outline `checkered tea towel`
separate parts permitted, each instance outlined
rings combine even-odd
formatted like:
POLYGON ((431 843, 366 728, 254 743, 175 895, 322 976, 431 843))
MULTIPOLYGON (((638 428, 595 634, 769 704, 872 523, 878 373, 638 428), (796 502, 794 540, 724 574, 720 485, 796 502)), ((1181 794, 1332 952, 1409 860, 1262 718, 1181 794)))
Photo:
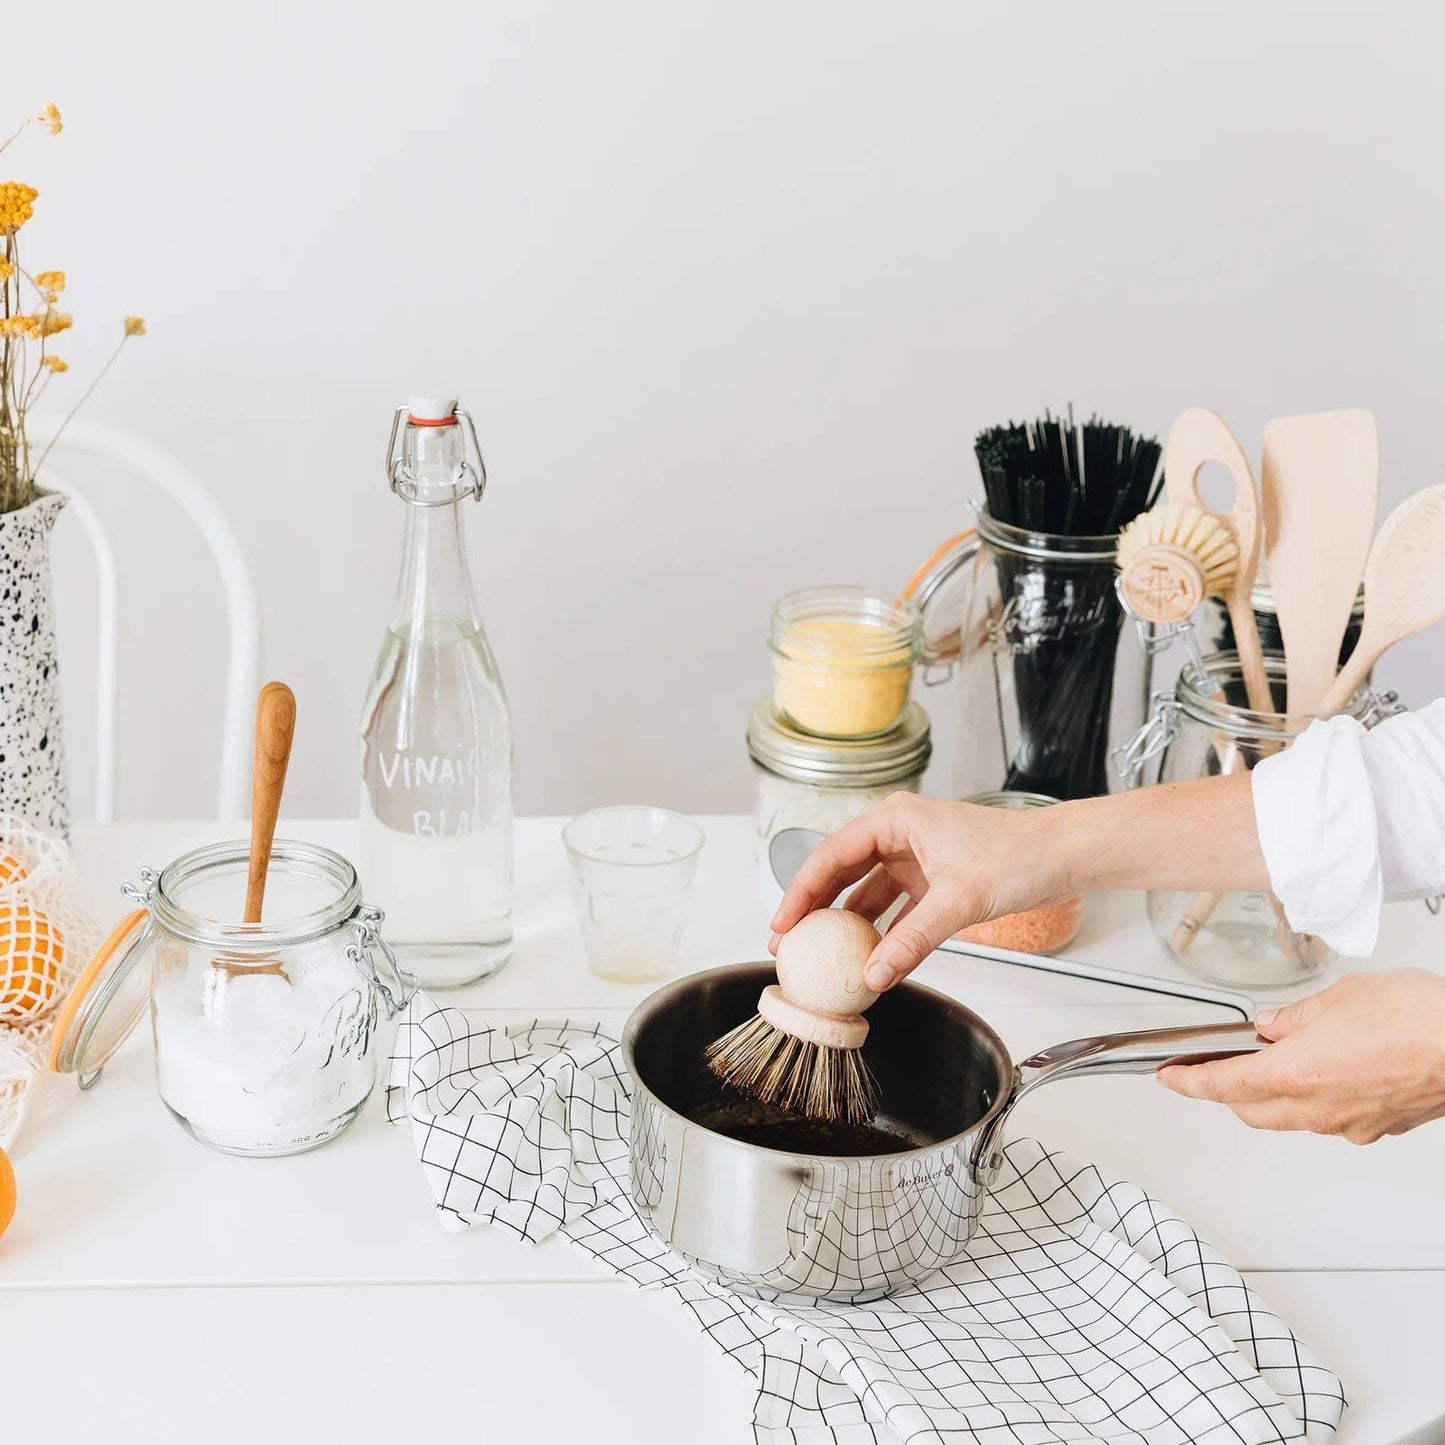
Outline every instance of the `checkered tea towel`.
POLYGON ((883 1442, 1025 1445, 1106 1441, 1111 1445, 1248 1445, 1332 1440, 1345 1404, 1340 1384, 1187 1223, 1137 1188, 1026 1138, 1012 1142, 965 1261, 872 1305, 770 1303, 742 1296, 704 1278, 644 1225, 627 1194, 629 1085, 617 1044, 594 1027, 538 1022, 496 1029, 418 994, 403 1017, 390 1067, 388 1115, 409 1122, 442 1225, 457 1230, 488 1222, 533 1242, 559 1231, 608 1268, 643 1286, 669 1290, 691 1310, 699 1326, 756 1381, 755 1434, 762 1445, 879 1445, 883 1442))

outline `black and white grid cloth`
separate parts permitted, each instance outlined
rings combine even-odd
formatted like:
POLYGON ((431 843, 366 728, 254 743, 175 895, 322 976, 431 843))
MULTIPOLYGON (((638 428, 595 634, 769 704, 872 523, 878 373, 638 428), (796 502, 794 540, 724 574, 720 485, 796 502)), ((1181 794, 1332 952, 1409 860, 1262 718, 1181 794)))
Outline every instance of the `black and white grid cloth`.
POLYGON ((441 1222, 451 1230, 492 1223, 534 1242, 559 1231, 605 1266, 640 1285, 674 1292, 713 1342, 756 1381, 755 1432, 762 1445, 852 1445, 934 1441, 986 1445, 1253 1445, 1332 1441, 1345 1405, 1340 1383, 1250 1291, 1235 1269, 1170 1210, 1129 1184, 1024 1138, 1011 1144, 966 1259, 906 1291, 867 1305, 759 1301, 708 1281, 647 1229, 630 1201, 627 1187, 629 1084, 617 1044, 595 1027, 539 1022, 497 1029, 418 994, 403 1017, 391 1060, 387 1115, 409 1123, 441 1222))

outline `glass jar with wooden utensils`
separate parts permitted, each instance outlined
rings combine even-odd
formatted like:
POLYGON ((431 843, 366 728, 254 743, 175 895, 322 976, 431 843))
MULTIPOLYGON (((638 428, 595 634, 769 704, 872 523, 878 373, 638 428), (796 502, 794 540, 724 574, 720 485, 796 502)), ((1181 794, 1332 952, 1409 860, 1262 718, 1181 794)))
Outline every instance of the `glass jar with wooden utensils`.
POLYGON ((124 890, 136 907, 102 943, 60 1008, 52 1041, 51 1069, 76 1074, 83 1089, 91 1086, 149 1006, 160 1096, 177 1120, 199 1141, 224 1152, 247 1155, 291 1154, 315 1147, 338 1135, 361 1110, 375 1082, 378 1007, 393 1016, 415 988, 379 935, 380 912, 364 905, 356 870, 328 848, 273 839, 296 718, 295 699, 285 684, 268 683, 257 702, 251 839, 196 849, 159 871, 141 869, 141 883, 124 890))
MULTIPOLYGON (((1257 761, 1289 747, 1315 718, 1251 709, 1239 660, 1235 654, 1209 654, 1202 675, 1189 665, 1181 672, 1172 695, 1156 697, 1154 714, 1123 756, 1124 770, 1140 778, 1157 758, 1159 782, 1179 782, 1253 767, 1257 761)), ((1155 935, 1179 964, 1210 982, 1250 989, 1292 986, 1315 976, 1334 956, 1318 938, 1290 930, 1275 899, 1264 893, 1150 892, 1146 907, 1155 935)), ((1395 700, 1360 689, 1340 711, 1368 726, 1389 714, 1395 700)), ((1286 669, 1282 655, 1265 652, 1262 659, 1276 699, 1283 707, 1286 669)))
POLYGON ((315 1147, 338 1135, 360 1112, 376 1081, 378 1012, 391 1016, 404 1004, 415 984, 399 971, 380 933, 381 914, 364 904, 354 867, 337 853, 308 843, 277 840, 268 859, 266 921, 240 922, 251 857, 246 842, 222 843, 184 854, 158 873, 146 868, 126 893, 138 907, 111 932, 61 1009, 52 1046, 51 1068, 76 1075, 88 1088, 148 1008, 151 1016, 158 1091, 177 1121, 198 1141, 223 1152, 257 1156, 295 1153, 315 1147))
POLYGON ((1151 505, 1161 485, 1159 444, 1119 426, 1047 416, 1039 422, 991 428, 978 436, 975 448, 986 496, 973 534, 965 533, 942 546, 912 580, 906 592, 919 604, 925 683, 957 678, 960 702, 960 743, 952 791, 961 796, 1001 789, 1068 799, 1102 794, 1119 783, 1107 769, 1110 749, 1136 732, 1148 708, 1151 662, 1123 633, 1123 613, 1114 590, 1115 553, 1120 529, 1151 505))

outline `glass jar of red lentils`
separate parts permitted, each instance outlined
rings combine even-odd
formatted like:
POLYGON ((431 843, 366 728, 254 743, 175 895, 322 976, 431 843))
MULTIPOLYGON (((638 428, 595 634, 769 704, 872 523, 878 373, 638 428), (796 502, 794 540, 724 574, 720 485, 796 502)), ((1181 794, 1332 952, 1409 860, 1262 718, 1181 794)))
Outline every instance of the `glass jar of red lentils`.
MULTIPOLYGON (((1003 916, 961 930, 956 936, 964 941, 989 947, 1039 955, 1050 955, 1067 946, 1077 937, 1082 923, 1083 901, 1082 897, 1003 916)), ((979 806, 1014 809, 1030 809, 1054 805, 1058 800, 1041 794, 1024 792, 994 791, 973 795, 963 801, 979 806)))

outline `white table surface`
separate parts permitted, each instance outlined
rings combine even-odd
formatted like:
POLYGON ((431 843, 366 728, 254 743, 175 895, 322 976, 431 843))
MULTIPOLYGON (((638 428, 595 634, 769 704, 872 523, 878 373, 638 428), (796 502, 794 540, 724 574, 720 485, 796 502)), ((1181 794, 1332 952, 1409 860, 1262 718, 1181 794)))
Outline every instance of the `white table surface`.
MULTIPOLYGON (((749 1381, 693 1328, 682 1307, 611 1277, 560 1241, 532 1248, 488 1229, 449 1235, 434 1220, 406 1132, 384 1124, 378 1097, 348 1134, 312 1154, 262 1162, 216 1155, 188 1139, 156 1097, 148 1035, 140 1029, 86 1096, 66 1080, 48 1083, 14 1152, 21 1208, 0 1244, 0 1334, 8 1372, 25 1368, 23 1387, 6 1390, 1 1438, 21 1440, 64 1423, 62 1439, 212 1442, 459 1439, 485 1441, 745 1442, 751 1439, 749 1381), (565 1358, 567 1390, 555 1390, 555 1363, 565 1358)), ((1227 1254, 1343 1379, 1352 1404, 1339 1440, 1350 1445, 1445 1441, 1445 1319, 1445 1123, 1361 1150, 1336 1140, 1249 1132, 1223 1110, 1174 1098, 1145 1078, 1106 1077, 1058 1084, 1025 1100, 1013 1129, 1071 1149, 1170 1201, 1227 1254)), ((620 1023, 646 989, 603 982, 586 973, 567 902, 559 819, 530 819, 518 824, 518 939, 516 957, 500 977, 448 998, 496 1017, 569 1016, 620 1023)), ((988 1016, 1017 1055, 1080 1034, 1223 1017, 1205 1006, 939 954, 918 975, 988 1016)), ((747 819, 711 817, 682 970, 760 957, 767 911, 758 900, 747 819)), ((119 883, 196 845, 235 834, 233 826, 166 823, 80 827, 74 842, 89 901, 104 919, 120 913, 119 883)), ((1147 930, 1137 896, 1095 898, 1075 955, 1135 971, 1171 972, 1147 930)), ((1390 910, 1374 967, 1445 962, 1445 928, 1417 905, 1390 910)), ((355 853, 354 822, 286 822, 281 831, 355 853)))

